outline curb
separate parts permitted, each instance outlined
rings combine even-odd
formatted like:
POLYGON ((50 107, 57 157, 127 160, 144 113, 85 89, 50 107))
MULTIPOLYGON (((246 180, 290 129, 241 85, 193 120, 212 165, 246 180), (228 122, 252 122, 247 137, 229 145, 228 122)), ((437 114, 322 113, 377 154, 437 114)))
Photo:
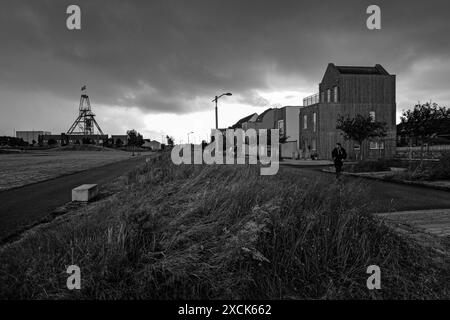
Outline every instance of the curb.
MULTIPOLYGON (((449 187, 443 186, 432 185, 421 182, 407 180, 403 180, 385 179, 380 177, 368 176, 370 175, 364 176, 360 175, 356 173, 342 172, 343 175, 351 176, 360 178, 364 178, 369 179, 381 181, 407 185, 417 186, 425 188, 439 190, 446 191, 450 191, 450 185, 449 187)), ((326 169, 322 169, 321 172, 331 173, 335 174, 335 172, 331 170, 326 169)))

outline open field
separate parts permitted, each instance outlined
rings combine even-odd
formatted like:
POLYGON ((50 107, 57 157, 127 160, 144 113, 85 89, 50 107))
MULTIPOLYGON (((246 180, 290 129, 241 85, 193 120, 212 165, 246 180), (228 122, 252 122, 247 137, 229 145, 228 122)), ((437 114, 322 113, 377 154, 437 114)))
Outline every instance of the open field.
POLYGON ((427 249, 411 238, 393 231, 385 222, 369 214, 366 187, 360 180, 336 184, 333 176, 312 179, 294 170, 282 168, 276 176, 260 176, 258 166, 236 166, 173 165, 167 155, 149 162, 125 176, 118 183, 122 191, 111 197, 65 215, 28 233, 22 240, 0 248, 0 298, 67 299, 262 299, 413 299, 450 298, 449 259, 447 254, 427 249), (73 263, 81 268, 81 290, 68 291, 66 268, 73 263), (374 264, 381 268, 381 290, 368 291, 366 268, 374 264))
POLYGON ((91 168, 130 158, 131 156, 129 152, 112 150, 98 151, 68 151, 47 150, 43 151, 30 151, 14 154, 0 154, 0 191, 28 184, 45 180, 91 168))
POLYGON ((55 209, 71 201, 71 190, 76 187, 83 184, 90 183, 98 184, 100 191, 100 195, 107 193, 110 182, 143 164, 147 158, 156 155, 147 155, 143 156, 139 156, 89 169, 84 170, 68 175, 61 176, 53 179, 27 185, 20 188, 5 190, 0 193, 0 243, 9 235, 16 234, 28 226, 52 216, 55 209))

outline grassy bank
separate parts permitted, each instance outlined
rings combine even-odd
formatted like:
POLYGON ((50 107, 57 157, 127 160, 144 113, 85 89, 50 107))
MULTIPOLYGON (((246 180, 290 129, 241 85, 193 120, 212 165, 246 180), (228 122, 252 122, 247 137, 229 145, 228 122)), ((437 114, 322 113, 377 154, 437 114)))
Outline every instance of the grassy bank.
POLYGON ((170 299, 224 298, 237 299, 261 298, 282 299, 415 298, 450 298, 449 269, 443 258, 398 235, 365 212, 364 186, 352 183, 342 185, 319 180, 306 180, 299 172, 281 169, 276 176, 260 176, 256 166, 174 166, 167 155, 151 162, 123 179, 124 191, 106 200, 59 219, 48 226, 30 234, 23 240, 0 250, 0 298, 83 298, 87 299, 126 298, 170 299), (382 274, 382 290, 370 291, 366 288, 366 267, 373 264, 380 265, 382 274), (66 287, 66 267, 74 263, 81 268, 82 291, 69 291, 66 287))

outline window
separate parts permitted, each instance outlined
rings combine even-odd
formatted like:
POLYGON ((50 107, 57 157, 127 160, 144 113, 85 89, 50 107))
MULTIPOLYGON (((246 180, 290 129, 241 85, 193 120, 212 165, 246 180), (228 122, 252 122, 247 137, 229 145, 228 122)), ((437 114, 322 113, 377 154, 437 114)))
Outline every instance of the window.
POLYGON ((306 129, 307 129, 307 115, 304 115, 303 120, 303 128, 306 129))
POLYGON ((316 139, 312 139, 312 145, 311 149, 314 151, 316 151, 317 150, 316 139))
POLYGON ((327 89, 327 102, 330 103, 331 101, 331 90, 329 89, 327 89))
POLYGON ((334 102, 337 103, 338 101, 338 88, 336 85, 334 88, 334 102))
POLYGON ((379 142, 374 141, 370 141, 369 148, 372 150, 377 150, 382 149, 380 150, 384 149, 384 143, 383 141, 379 142))
POLYGON ((370 118, 371 116, 372 122, 375 122, 375 111, 370 111, 369 114, 370 118))
POLYGON ((323 103, 325 102, 325 93, 323 90, 321 93, 320 102, 323 103))
POLYGON ((284 134, 284 120, 279 120, 278 123, 277 127, 278 126, 280 136, 283 136, 284 134))
POLYGON ((314 111, 313 116, 313 131, 316 132, 317 124, 317 115, 314 111))

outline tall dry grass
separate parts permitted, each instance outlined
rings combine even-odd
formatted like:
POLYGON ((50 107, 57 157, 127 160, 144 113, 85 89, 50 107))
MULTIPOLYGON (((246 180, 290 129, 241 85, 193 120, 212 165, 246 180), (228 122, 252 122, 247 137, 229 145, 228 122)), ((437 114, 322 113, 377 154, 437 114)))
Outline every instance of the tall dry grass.
POLYGON ((16 245, 3 249, 0 255, 0 298, 164 299, 284 299, 449 298, 449 270, 442 257, 428 252, 409 239, 403 238, 366 212, 368 200, 364 196, 364 186, 357 183, 336 184, 327 180, 312 180, 303 178, 300 171, 282 170, 275 176, 260 176, 256 166, 233 166, 173 165, 165 154, 128 175, 122 193, 107 201, 33 235, 16 245), (67 291, 65 268, 72 263, 82 269, 82 291, 67 291), (382 274, 382 290, 371 291, 366 288, 366 267, 373 264, 380 266, 382 274))

